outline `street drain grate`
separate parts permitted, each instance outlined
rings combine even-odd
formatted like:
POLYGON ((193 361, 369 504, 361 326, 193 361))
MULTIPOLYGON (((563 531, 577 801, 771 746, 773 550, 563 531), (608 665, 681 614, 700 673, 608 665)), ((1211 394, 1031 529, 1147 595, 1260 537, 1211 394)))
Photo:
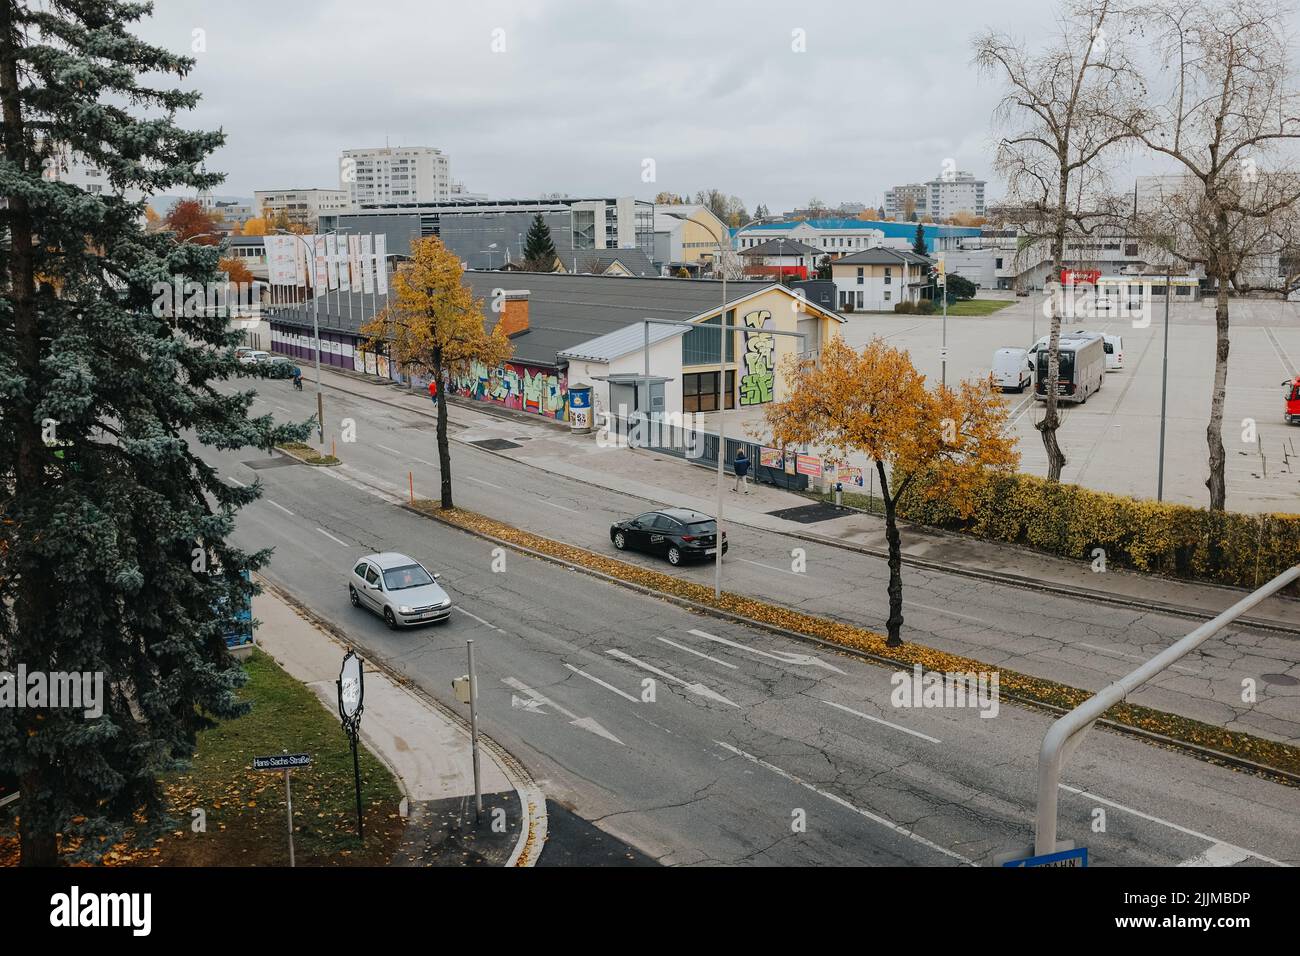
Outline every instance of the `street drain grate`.
POLYGON ((499 451, 502 450, 521 447, 519 443, 505 439, 497 438, 488 439, 474 440, 468 443, 489 450, 499 451))
POLYGON ((1284 674, 1262 674, 1261 679, 1266 683, 1279 686, 1295 686, 1300 685, 1300 679, 1284 674))
POLYGON ((790 508, 769 512, 769 515, 801 523, 813 523, 844 516, 847 512, 837 509, 832 505, 821 503, 816 503, 808 505, 790 508))
POLYGON ((301 463, 297 459, 290 456, 284 455, 268 458, 245 461, 241 463, 253 470, 261 470, 296 465, 301 463))

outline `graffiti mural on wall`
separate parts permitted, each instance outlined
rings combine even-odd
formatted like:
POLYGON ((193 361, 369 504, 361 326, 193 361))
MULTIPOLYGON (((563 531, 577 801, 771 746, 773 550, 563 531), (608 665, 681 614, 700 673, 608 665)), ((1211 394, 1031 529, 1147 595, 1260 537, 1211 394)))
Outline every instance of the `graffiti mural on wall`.
POLYGON ((453 392, 459 396, 484 401, 561 420, 567 419, 567 377, 552 370, 508 362, 490 369, 480 363, 475 363, 471 370, 455 378, 453 392))
MULTIPOLYGON (((775 336, 765 332, 751 332, 746 330, 744 334, 745 350, 744 354, 745 372, 740 381, 740 405, 745 406, 763 404, 773 401, 775 336)), ((765 329, 772 318, 770 310, 757 310, 743 315, 742 322, 748 329, 765 329)))

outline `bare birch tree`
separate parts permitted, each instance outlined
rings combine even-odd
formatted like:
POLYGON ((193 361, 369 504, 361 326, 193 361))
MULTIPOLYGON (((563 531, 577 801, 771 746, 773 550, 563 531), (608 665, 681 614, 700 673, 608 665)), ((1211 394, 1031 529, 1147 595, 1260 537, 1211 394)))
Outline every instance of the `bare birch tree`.
POLYGON ((1156 101, 1135 117, 1130 130, 1151 150, 1176 161, 1179 175, 1139 210, 1139 218, 1176 261, 1203 268, 1215 291, 1216 353, 1207 436, 1209 473, 1207 480, 1211 510, 1223 510, 1226 503, 1226 458, 1222 433, 1230 339, 1229 293, 1249 288, 1249 275, 1263 259, 1288 254, 1286 245, 1300 195, 1300 177, 1282 154, 1284 146, 1300 138, 1300 98, 1292 84, 1291 44, 1285 28, 1284 8, 1271 0, 1163 0, 1134 11, 1147 22, 1157 24, 1156 57, 1147 82, 1156 101))
POLYGON ((1059 481, 1066 459, 1057 439, 1059 355, 1062 297, 1059 287, 1067 235, 1087 233, 1113 217, 1105 205, 1105 153, 1131 140, 1142 98, 1139 77, 1112 26, 1116 5, 1108 0, 1085 0, 1063 6, 1054 39, 1038 52, 1028 52, 1023 42, 990 30, 975 39, 974 63, 1005 86, 1005 94, 994 114, 994 126, 1006 131, 998 143, 995 165, 1008 185, 1007 205, 1020 209, 1023 249, 1048 244, 1052 275, 1044 305, 1050 325, 1045 411, 1037 425, 1048 457, 1048 480, 1059 481))

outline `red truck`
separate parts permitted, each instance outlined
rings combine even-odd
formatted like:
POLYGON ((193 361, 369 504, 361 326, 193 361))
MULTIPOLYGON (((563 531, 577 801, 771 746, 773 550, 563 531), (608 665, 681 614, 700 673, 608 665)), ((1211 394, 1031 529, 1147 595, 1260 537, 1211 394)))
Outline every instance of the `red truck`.
POLYGON ((1300 374, 1292 380, 1283 382, 1284 418, 1288 424, 1300 424, 1300 374))

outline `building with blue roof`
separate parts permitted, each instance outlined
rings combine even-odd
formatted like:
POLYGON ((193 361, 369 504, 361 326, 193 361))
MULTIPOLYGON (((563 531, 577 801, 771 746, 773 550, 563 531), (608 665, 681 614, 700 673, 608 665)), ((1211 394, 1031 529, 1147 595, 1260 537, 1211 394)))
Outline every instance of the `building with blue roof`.
MULTIPOLYGON (((786 238, 805 243, 834 258, 878 247, 910 250, 915 239, 918 223, 839 218, 755 223, 733 231, 733 245, 739 252, 774 238, 786 238)), ((932 224, 920 224, 929 254, 956 248, 962 238, 980 236, 980 228, 932 224)))

